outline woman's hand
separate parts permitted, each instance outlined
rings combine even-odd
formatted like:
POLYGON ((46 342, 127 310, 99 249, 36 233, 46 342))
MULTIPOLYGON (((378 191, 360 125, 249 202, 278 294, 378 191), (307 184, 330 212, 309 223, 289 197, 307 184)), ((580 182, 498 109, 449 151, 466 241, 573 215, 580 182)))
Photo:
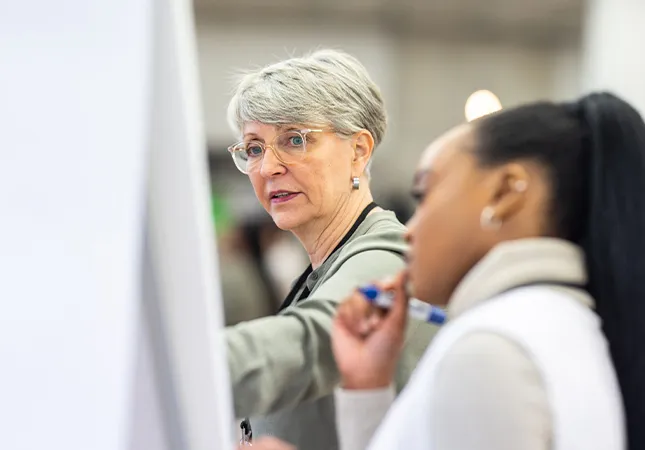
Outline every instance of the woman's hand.
POLYGON ((405 326, 407 322, 407 308, 409 300, 405 292, 406 273, 402 272, 388 283, 375 283, 380 289, 394 292, 393 306, 389 311, 385 311, 370 304, 357 290, 339 306, 333 325, 332 346, 344 389, 377 389, 389 386, 394 378, 397 363, 403 344, 405 326))
MULTIPOLYGON (((251 446, 256 450, 298 450, 293 446, 276 438, 270 437, 263 437, 253 442, 251 446)), ((248 446, 239 445, 238 450, 245 450, 248 446)))

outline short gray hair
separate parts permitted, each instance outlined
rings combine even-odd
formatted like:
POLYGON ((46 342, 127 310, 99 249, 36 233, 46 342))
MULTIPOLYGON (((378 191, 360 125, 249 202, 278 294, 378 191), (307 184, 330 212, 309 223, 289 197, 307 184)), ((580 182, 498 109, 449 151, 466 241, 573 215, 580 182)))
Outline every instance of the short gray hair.
POLYGON ((245 122, 255 121, 266 124, 281 124, 298 123, 322 127, 330 127, 340 135, 349 136, 365 128, 372 134, 376 147, 382 141, 387 122, 383 99, 378 86, 373 82, 364 66, 354 57, 341 51, 326 49, 316 51, 302 57, 291 58, 242 75, 228 108, 228 120, 231 127, 236 133, 240 132, 245 122))

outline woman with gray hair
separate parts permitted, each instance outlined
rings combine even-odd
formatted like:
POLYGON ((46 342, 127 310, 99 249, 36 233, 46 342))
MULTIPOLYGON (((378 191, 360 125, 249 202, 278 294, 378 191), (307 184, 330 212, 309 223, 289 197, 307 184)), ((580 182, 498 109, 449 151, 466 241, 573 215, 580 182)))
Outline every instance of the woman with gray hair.
MULTIPOLYGON (((239 324, 226 330, 230 371, 237 417, 250 416, 254 436, 273 435, 307 450, 326 450, 339 448, 336 439, 333 390, 340 379, 329 341, 335 308, 357 285, 393 275, 403 268, 406 245, 403 239, 404 228, 393 213, 379 208, 373 201, 369 186, 369 167, 374 150, 382 140, 386 127, 386 117, 381 93, 364 68, 354 57, 338 51, 322 50, 303 57, 289 59, 244 75, 229 105, 229 121, 242 140, 228 148, 237 168, 249 177, 259 201, 279 228, 293 232, 308 253, 311 264, 295 282, 277 315, 239 324)), ((430 325, 415 322, 410 324, 397 379, 397 387, 401 389, 435 331, 430 325)))

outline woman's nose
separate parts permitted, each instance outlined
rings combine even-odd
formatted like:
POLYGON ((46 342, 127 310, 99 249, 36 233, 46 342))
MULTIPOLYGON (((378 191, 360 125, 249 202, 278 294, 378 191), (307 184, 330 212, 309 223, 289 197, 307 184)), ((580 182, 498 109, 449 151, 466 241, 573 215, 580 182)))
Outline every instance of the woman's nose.
POLYGON ((264 151, 261 168, 261 174, 266 177, 269 177, 280 174, 285 172, 286 168, 282 162, 277 156, 276 151, 272 146, 267 146, 264 151))

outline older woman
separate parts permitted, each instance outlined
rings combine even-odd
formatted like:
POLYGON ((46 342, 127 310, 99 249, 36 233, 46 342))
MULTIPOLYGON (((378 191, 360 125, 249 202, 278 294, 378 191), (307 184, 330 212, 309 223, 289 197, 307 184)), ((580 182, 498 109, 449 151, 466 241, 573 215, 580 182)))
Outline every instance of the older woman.
MULTIPOLYGON (((308 253, 311 264, 296 281, 277 315, 240 324, 226 330, 231 378, 237 416, 250 416, 254 436, 274 435, 308 450, 337 449, 333 397, 333 390, 339 379, 330 344, 330 333, 336 306, 356 285, 398 273, 404 266, 404 228, 392 212, 383 210, 374 203, 369 187, 369 166, 375 149, 382 140, 386 126, 386 117, 381 94, 361 64, 354 58, 341 52, 325 50, 300 58, 289 59, 248 74, 242 79, 229 106, 230 123, 243 139, 229 148, 238 169, 249 177, 259 201, 280 228, 293 232, 308 253)), ((414 322, 408 329, 408 338, 398 372, 397 387, 402 387, 435 330, 428 325, 414 322)))

